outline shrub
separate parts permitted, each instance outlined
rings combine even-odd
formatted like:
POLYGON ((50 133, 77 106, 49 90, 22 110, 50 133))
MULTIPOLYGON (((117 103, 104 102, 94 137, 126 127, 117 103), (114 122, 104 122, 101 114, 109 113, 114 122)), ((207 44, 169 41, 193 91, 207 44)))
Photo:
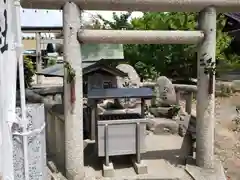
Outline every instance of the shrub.
MULTIPOLYGON (((22 57, 24 58, 24 76, 25 84, 25 88, 27 88, 31 87, 31 82, 32 84, 33 80, 32 78, 35 73, 33 64, 31 59, 26 57, 27 56, 22 57)), ((19 68, 17 68, 17 89, 20 89, 19 74, 19 68)))
POLYGON ((231 86, 227 84, 220 84, 220 90, 218 91, 216 91, 216 96, 224 97, 228 97, 232 95, 233 91, 231 86))
POLYGON ((57 63, 57 59, 54 57, 50 57, 48 60, 48 66, 51 66, 56 64, 57 63))

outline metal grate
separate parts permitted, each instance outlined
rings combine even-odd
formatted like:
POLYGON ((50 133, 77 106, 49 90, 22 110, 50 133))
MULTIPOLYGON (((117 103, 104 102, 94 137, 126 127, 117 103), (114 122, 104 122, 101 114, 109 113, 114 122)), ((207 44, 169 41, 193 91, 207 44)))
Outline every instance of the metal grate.
POLYGON ((113 120, 128 119, 139 119, 141 118, 140 114, 136 113, 132 113, 130 114, 120 114, 104 115, 99 115, 99 120, 113 120))

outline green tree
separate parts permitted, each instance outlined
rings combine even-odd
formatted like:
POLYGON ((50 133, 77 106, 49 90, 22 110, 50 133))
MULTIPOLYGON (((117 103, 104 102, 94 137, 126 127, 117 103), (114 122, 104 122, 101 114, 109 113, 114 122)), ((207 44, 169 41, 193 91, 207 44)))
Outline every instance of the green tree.
POLYGON ((131 29, 131 24, 129 22, 129 18, 130 18, 132 13, 131 12, 123 13, 119 15, 118 15, 114 12, 112 16, 113 20, 114 21, 110 21, 105 19, 100 15, 98 15, 98 17, 103 23, 103 27, 107 29, 131 29))
POLYGON ((105 29, 104 23, 103 25, 100 21, 100 19, 96 18, 92 18, 90 21, 84 24, 84 28, 87 29, 105 29))
MULTIPOLYGON (((125 59, 132 65, 134 66, 142 78, 149 78, 153 79, 160 75, 165 75, 169 77, 180 77, 186 79, 192 77, 196 77, 196 68, 197 64, 196 51, 197 50, 195 45, 157 45, 149 44, 151 45, 141 44, 135 44, 133 45, 125 45, 124 48, 125 59)), ((148 13, 144 13, 142 17, 132 19, 130 22, 128 21, 131 14, 132 13, 122 14, 119 16, 113 13, 113 21, 108 21, 99 16, 101 20, 105 23, 105 25, 112 29, 120 29, 151 30, 195 30, 197 26, 197 13, 185 13, 181 12, 175 13, 148 13)), ((228 50, 232 38, 225 33, 221 32, 226 22, 224 15, 220 14, 217 17, 217 33, 216 56, 217 61, 221 62, 219 66, 223 64, 226 65, 232 64, 237 61, 238 57, 230 53, 227 53, 227 48, 228 50)))

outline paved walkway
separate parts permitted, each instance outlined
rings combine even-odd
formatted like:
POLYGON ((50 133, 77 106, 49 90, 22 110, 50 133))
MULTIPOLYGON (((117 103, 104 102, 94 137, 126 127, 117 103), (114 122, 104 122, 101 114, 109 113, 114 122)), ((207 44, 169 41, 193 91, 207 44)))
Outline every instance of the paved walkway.
MULTIPOLYGON (((156 135, 149 133, 146 137, 146 142, 147 152, 142 155, 143 163, 148 166, 148 174, 144 175, 137 175, 135 172, 129 157, 123 157, 111 158, 115 169, 115 177, 109 179, 114 180, 120 180, 127 179, 125 180, 138 179, 145 179, 152 180, 150 179, 165 180, 173 180, 179 178, 183 180, 188 180, 188 176, 184 169, 185 167, 185 156, 186 158, 190 149, 188 145, 188 140, 181 137, 177 135, 156 135)), ((85 150, 85 164, 87 180, 99 179, 100 180, 107 180, 110 178, 102 178, 102 165, 103 161, 93 154, 93 144, 88 144, 85 150)))

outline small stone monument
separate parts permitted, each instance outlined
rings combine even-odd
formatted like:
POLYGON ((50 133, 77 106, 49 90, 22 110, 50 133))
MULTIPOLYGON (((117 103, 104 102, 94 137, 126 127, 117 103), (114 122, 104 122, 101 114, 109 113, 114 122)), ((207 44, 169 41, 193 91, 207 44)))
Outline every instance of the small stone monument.
POLYGON ((154 118, 149 119, 149 123, 147 124, 147 128, 152 131, 155 134, 173 133, 174 134, 178 133, 178 127, 179 127, 178 123, 172 118, 177 115, 180 109, 177 104, 175 88, 171 81, 166 77, 164 76, 160 76, 157 80, 155 88, 155 97, 156 97, 151 106, 149 109, 150 113, 154 115, 154 118))
MULTIPOLYGON (((140 82, 140 78, 135 69, 131 65, 125 64, 119 64, 116 68, 128 74, 128 77, 123 78, 119 77, 117 77, 117 87, 120 88, 139 88, 140 82)), ((140 103, 141 101, 141 100, 136 98, 124 99, 119 98, 118 101, 119 105, 123 108, 135 108, 137 105, 139 100, 140 103)))
POLYGON ((156 105, 159 106, 166 107, 177 104, 176 103, 176 93, 174 87, 174 86, 170 80, 166 77, 165 76, 161 76, 157 79, 156 84, 156 88, 155 86, 156 92, 156 105))
POLYGON ((156 117, 161 117, 172 118, 177 112, 178 114, 179 109, 177 105, 176 94, 174 87, 174 86, 170 80, 166 77, 164 76, 160 76, 157 80, 155 88, 155 97, 156 97, 152 102, 152 107, 150 108, 150 112, 156 117))

